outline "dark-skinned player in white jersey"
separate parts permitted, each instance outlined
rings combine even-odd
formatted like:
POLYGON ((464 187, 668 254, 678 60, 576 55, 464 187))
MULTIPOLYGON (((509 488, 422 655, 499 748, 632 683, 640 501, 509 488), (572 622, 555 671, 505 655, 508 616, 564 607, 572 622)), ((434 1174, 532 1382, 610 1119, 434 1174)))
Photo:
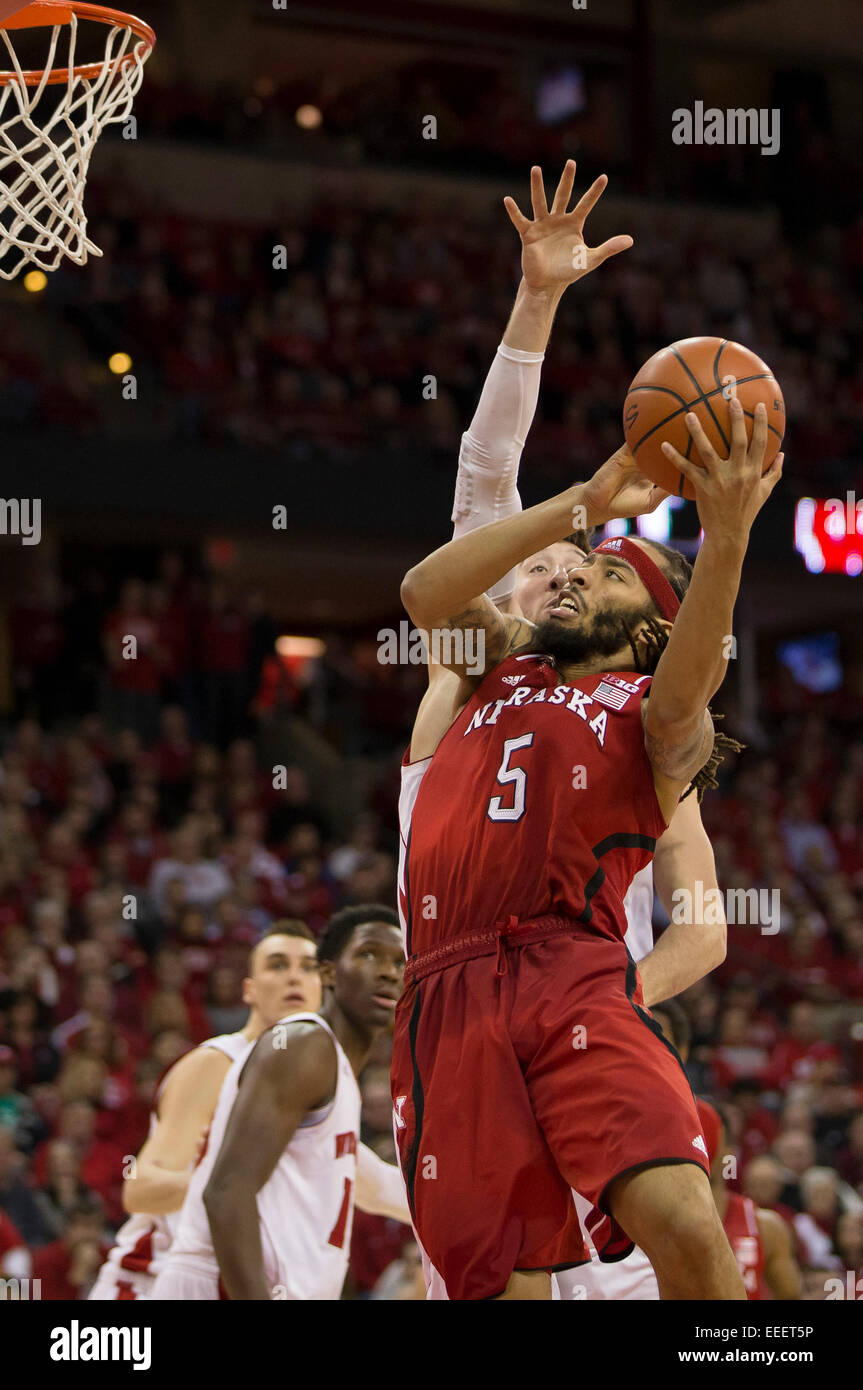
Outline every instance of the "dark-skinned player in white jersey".
MULTIPOLYGON (((291 1015, 263 1034, 247 1058, 239 1058, 227 1080, 213 1127, 213 1158, 201 1164, 190 1191, 190 1200, 201 1192, 223 1287, 231 1299, 323 1300, 339 1298, 347 1267, 357 1178, 361 1099, 356 1080, 376 1036, 389 1028, 401 989, 404 960, 396 913, 376 903, 343 909, 330 920, 319 942, 318 956, 326 1001, 319 1012, 291 1015)), ((195 1246, 181 1223, 175 1264, 195 1246)), ((197 1251, 209 1254, 205 1238, 197 1251)))

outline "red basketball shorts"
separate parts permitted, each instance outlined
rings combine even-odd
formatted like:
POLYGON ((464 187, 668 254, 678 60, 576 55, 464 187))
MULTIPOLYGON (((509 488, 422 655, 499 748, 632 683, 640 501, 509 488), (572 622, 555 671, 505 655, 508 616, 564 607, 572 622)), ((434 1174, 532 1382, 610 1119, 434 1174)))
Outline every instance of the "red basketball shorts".
POLYGON ((502 1293, 513 1271, 569 1267, 587 1259, 570 1189, 575 1188, 595 1205, 590 1234, 606 1261, 629 1254, 631 1242, 609 1217, 603 1199, 612 1180, 644 1165, 692 1163, 707 1171, 708 1165, 693 1095, 678 1056, 643 1005, 639 978, 624 945, 554 918, 557 932, 479 955, 426 969, 423 956, 409 962, 406 988, 396 1014, 392 1075, 395 1136, 418 1239, 445 1282, 450 1299, 484 1299, 502 1293))

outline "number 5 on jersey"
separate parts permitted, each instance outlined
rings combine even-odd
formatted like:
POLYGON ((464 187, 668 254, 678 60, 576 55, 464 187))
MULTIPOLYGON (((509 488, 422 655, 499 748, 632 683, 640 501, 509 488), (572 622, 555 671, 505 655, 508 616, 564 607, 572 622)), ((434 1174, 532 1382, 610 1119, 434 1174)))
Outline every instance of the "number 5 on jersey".
POLYGON ((500 795, 491 798, 487 811, 488 818, 494 821, 517 822, 524 816, 527 772, 519 766, 510 766, 510 760, 516 751, 532 746, 535 734, 531 732, 522 736, 505 740, 503 756, 496 778, 498 786, 514 785, 513 800, 511 806, 502 805, 503 799, 500 795))

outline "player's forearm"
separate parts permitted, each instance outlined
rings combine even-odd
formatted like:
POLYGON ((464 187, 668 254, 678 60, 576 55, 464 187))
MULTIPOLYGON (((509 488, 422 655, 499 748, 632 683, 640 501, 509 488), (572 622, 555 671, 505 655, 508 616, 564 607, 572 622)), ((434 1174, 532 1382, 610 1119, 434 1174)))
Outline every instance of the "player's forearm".
POLYGON ((483 594, 505 573, 530 555, 572 533, 574 508, 581 505, 582 487, 576 486, 543 503, 454 539, 434 552, 407 573, 402 583, 402 600, 413 621, 421 628, 428 628, 469 607, 476 597, 483 594))
POLYGON ((672 922, 665 930, 651 952, 637 964, 641 979, 644 1001, 648 1008, 680 993, 715 969, 725 957, 725 925, 685 924, 672 922))
POLYGON ((209 1222, 214 1250, 222 1282, 232 1301, 270 1301, 272 1294, 265 1277, 256 1194, 234 1181, 213 1183, 212 1177, 204 1192, 203 1199, 209 1222))
POLYGON ((385 1162, 365 1145, 360 1144, 358 1152, 355 1197, 355 1205, 361 1210, 369 1214, 378 1215, 410 1224, 411 1220, 403 1179, 397 1166, 385 1162))
POLYGON ((775 1260, 766 1265, 764 1273, 768 1287, 776 1301, 797 1301, 801 1299, 803 1290, 801 1273, 793 1257, 789 1255, 780 1260, 775 1260))
POLYGON ((709 702, 721 684, 727 668, 734 607, 738 593, 746 544, 738 540, 713 540, 707 535, 696 559, 690 584, 672 628, 652 682, 645 723, 647 733, 667 733, 687 724, 700 721, 709 702))
MULTIPOLYGON (((542 362, 560 292, 530 291, 522 280, 506 332, 489 369, 473 418, 461 441, 453 512, 454 536, 459 537, 479 527, 522 511, 517 485, 521 454, 534 418, 539 395, 542 362)), ((489 593, 495 603, 506 602, 513 592, 518 574, 512 569, 490 586, 489 593)))
POLYGON ((655 947, 639 964, 645 1000, 648 1006, 676 995, 715 969, 725 958, 727 939, 725 917, 717 881, 713 850, 703 825, 696 797, 693 793, 679 804, 668 830, 658 842, 654 862, 654 883, 657 894, 671 920, 655 947))
POLYGON ((530 291, 523 278, 517 293, 515 304, 502 340, 505 347, 521 351, 544 353, 547 347, 556 311, 564 289, 530 291))
POLYGON ((122 1199, 124 1210, 129 1214, 163 1215, 181 1209, 186 1196, 190 1177, 190 1171, 181 1172, 138 1164, 134 1175, 123 1180, 122 1199))

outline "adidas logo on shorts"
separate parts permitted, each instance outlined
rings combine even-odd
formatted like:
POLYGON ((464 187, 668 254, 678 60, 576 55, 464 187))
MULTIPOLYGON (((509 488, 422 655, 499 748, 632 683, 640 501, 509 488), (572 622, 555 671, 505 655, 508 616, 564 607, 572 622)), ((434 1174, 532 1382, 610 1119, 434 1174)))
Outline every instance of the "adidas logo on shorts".
POLYGON ((692 1140, 692 1146, 697 1149, 698 1149, 704 1153, 705 1157, 709 1158, 709 1157, 705 1142, 701 1134, 699 1134, 696 1138, 692 1140))

